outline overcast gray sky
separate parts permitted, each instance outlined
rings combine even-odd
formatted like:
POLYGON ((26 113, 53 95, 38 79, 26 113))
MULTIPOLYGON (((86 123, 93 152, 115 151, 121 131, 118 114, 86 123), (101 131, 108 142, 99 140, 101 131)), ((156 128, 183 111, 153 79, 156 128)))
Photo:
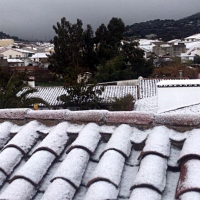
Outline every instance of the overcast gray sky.
POLYGON ((0 0, 0 30, 10 35, 18 36, 23 39, 32 39, 45 40, 53 37, 54 33, 52 26, 56 24, 62 17, 66 17, 67 20, 73 23, 75 22, 77 18, 81 19, 84 24, 91 24, 94 30, 102 23, 107 24, 112 17, 122 18, 126 25, 130 25, 137 22, 141 22, 156 19, 179 19, 200 12, 200 0, 0 0))

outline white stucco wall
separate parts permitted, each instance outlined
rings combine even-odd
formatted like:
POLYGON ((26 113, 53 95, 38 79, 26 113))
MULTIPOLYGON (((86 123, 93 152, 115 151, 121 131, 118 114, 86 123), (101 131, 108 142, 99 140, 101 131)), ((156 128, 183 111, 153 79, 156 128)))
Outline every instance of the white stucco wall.
POLYGON ((156 112, 160 113, 188 106, 200 103, 200 80, 196 79, 198 80, 180 80, 172 81, 170 84, 170 81, 162 81, 157 84, 158 94, 158 111, 156 112))

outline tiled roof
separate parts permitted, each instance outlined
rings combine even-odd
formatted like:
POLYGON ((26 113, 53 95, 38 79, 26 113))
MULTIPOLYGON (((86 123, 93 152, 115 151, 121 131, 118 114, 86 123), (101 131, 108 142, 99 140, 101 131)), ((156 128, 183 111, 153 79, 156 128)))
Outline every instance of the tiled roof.
MULTIPOLYGON (((29 95, 29 97, 39 97, 43 99, 48 102, 51 106, 59 106, 63 104, 62 102, 57 100, 57 97, 67 93, 65 89, 61 86, 55 87, 39 87, 39 86, 35 88, 39 91, 29 95)), ((105 86, 102 95, 100 96, 103 100, 103 101, 108 103, 108 102, 112 101, 115 97, 118 98, 120 98, 126 96, 127 94, 131 94, 136 100, 137 98, 137 86, 105 86)), ((102 86, 96 86, 98 88, 102 86)), ((26 90, 26 88, 24 88, 24 90, 22 92, 26 90)))
POLYGON ((190 199, 194 200, 199 199, 200 195, 200 138, 199 134, 200 130, 200 115, 182 115, 164 114, 154 115, 153 113, 141 112, 110 112, 105 110, 77 111, 62 110, 38 111, 34 111, 30 109, 6 109, 0 111, 0 199, 19 200, 49 200, 53 199, 60 200, 68 199, 75 200, 104 200, 109 199, 124 200, 175 200, 175 198, 182 200, 186 200, 190 199))
MULTIPOLYGON (((157 95, 157 83, 161 81, 173 81, 171 80, 177 81, 181 79, 179 78, 142 78, 144 79, 139 79, 139 86, 138 91, 139 89, 138 94, 139 92, 138 98, 141 99, 142 99, 155 96, 157 95)), ((188 78, 183 78, 180 80, 184 80, 188 78)))

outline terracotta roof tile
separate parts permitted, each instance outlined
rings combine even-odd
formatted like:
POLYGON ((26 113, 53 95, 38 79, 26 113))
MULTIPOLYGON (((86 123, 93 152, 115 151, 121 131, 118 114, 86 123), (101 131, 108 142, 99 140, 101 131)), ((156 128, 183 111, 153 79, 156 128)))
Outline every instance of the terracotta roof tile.
POLYGON ((179 181, 176 192, 176 197, 178 198, 180 195, 189 191, 199 191, 200 193, 200 169, 199 171, 200 165, 200 160, 196 159, 187 159, 182 163, 181 168, 181 172, 179 181))
POLYGON ((39 136, 37 132, 37 127, 38 129, 39 123, 37 121, 34 121, 30 122, 20 130, 18 134, 11 139, 6 145, 5 148, 12 147, 14 147, 18 149, 24 154, 26 154, 33 146, 37 140, 39 136))
POLYGON ((131 195, 129 200, 145 200, 143 199, 148 200, 146 199, 151 200, 161 200, 162 198, 161 199, 161 194, 160 194, 156 191, 149 188, 145 188, 146 187, 142 188, 137 188, 132 191, 131 195))
POLYGON ((87 151, 86 151, 82 149, 76 148, 71 151, 70 151, 65 159, 59 167, 55 174, 54 175, 51 181, 52 182, 57 179, 62 179, 68 182, 76 189, 78 189, 81 183, 83 174, 85 171, 90 157, 87 151))
POLYGON ((10 137, 10 133, 11 129, 13 126, 13 124, 9 122, 3 122, 5 123, 1 123, 0 126, 1 133, 0 136, 0 149, 2 149, 7 142, 8 140, 9 142, 10 137))
POLYGON ((131 188, 132 189, 140 187, 145 187, 154 189, 156 191, 161 194, 163 191, 166 185, 166 177, 167 163, 167 159, 165 158, 163 158, 157 155, 146 155, 141 161, 140 167, 135 180, 131 188))
POLYGON ((29 109, 25 108, 23 109, 19 108, 21 109, 0 109, 0 119, 9 119, 7 120, 14 119, 23 119, 25 118, 25 114, 27 113, 29 109))
POLYGON ((121 180, 121 177, 125 161, 125 159, 123 155, 122 155, 118 152, 114 150, 109 150, 102 156, 100 161, 92 176, 90 181, 88 182, 87 187, 91 186, 93 183, 101 180, 106 181, 113 184, 116 188, 118 188, 121 180))
POLYGON ((67 122, 63 122, 59 124, 54 128, 50 132, 46 137, 39 145, 35 150, 34 152, 36 152, 42 150, 46 150, 52 153, 56 156, 59 157, 63 150, 64 150, 65 146, 67 143, 69 139, 69 138, 67 134, 68 123, 67 122))
POLYGON ((89 111, 68 111, 66 115, 65 120, 75 122, 79 121, 80 122, 97 122, 95 123, 103 122, 106 114, 109 111, 105 111, 101 110, 102 111, 96 110, 93 110, 89 111))
POLYGON ((30 182, 23 179, 18 179, 14 181, 5 189, 3 193, 0 194, 0 199, 18 200, 21 200, 32 199, 34 195, 35 195, 37 191, 36 189, 30 182))
POLYGON ((13 181, 16 179, 20 179, 21 178, 26 180, 33 184, 35 186, 37 186, 40 182, 48 170, 55 158, 55 155, 47 151, 45 151, 41 150, 32 155, 31 157, 25 164, 14 176, 10 181, 12 182, 13 181))
POLYGON ((116 187, 112 184, 105 181, 100 181, 93 183, 89 188, 84 198, 82 199, 87 200, 95 200, 112 199, 117 199, 118 193, 119 192, 116 187))
POLYGON ((63 200, 68 200, 72 199, 76 191, 76 190, 71 184, 66 181, 62 179, 57 179, 51 183, 47 190, 42 197, 42 199, 40 200, 48 200, 52 199, 63 200))
POLYGON ((154 154, 158 155, 162 157, 168 158, 170 154, 170 142, 168 133, 169 131, 170 130, 165 127, 160 127, 158 126, 151 130, 151 132, 148 136, 147 141, 146 139, 146 144, 142 152, 141 153, 140 157, 142 157, 149 154, 154 154))
POLYGON ((123 155, 124 157, 128 158, 130 154, 131 148, 131 146, 130 137, 132 133, 132 128, 130 126, 123 124, 125 125, 120 125, 115 131, 112 135, 104 150, 100 156, 101 156, 106 152, 109 150, 113 150, 117 151, 123 155))
POLYGON ((100 139, 101 135, 99 133, 99 126, 93 123, 89 123, 83 128, 79 134, 79 137, 73 142, 68 150, 68 152, 75 148, 81 148, 85 150, 91 155, 95 150, 100 139))
POLYGON ((120 112, 108 112, 106 116, 106 122, 109 123, 113 123, 124 124, 122 123, 129 124, 136 124, 147 125, 152 123, 153 121, 154 116, 153 113, 148 113, 144 112, 144 113, 136 111, 129 112, 121 111, 123 112, 118 111, 120 112))
POLYGON ((93 111, 78 111, 74 112, 66 110, 54 111, 34 111, 21 109, 13 110, 0 110, 0 114, 5 113, 5 117, 0 124, 0 142, 2 149, 0 153, 0 199, 19 200, 37 200, 41 199, 45 200, 54 199, 62 200, 66 199, 73 200, 103 200, 107 199, 124 200, 175 200, 175 196, 181 200, 198 199, 200 192, 200 183, 199 134, 200 129, 196 126, 195 117, 189 116, 173 116, 173 123, 169 114, 155 115, 151 113, 93 111), (160 122, 158 127, 158 119, 161 116, 160 122), (181 119, 185 119, 182 124, 181 119))
POLYGON ((26 112, 25 117, 27 119, 41 119, 39 120, 44 119, 44 120, 51 119, 57 120, 60 119, 65 119, 67 111, 68 110, 46 110, 48 111, 42 110, 31 110, 31 109, 26 112))

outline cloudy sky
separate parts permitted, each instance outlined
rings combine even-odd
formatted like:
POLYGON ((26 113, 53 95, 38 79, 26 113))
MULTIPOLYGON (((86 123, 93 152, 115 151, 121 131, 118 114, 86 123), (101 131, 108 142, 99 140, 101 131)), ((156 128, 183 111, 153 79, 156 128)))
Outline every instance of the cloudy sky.
POLYGON ((64 16, 67 20, 73 23, 75 22, 77 18, 81 19, 84 24, 91 24, 94 30, 102 23, 107 24, 112 17, 122 18, 126 25, 130 25, 137 22, 141 22, 156 19, 179 19, 200 12, 200 0, 101 0, 30 0, 0 0, 0 31, 7 33, 7 34, 17 36, 23 39, 36 40, 34 39, 43 40, 48 40, 52 38, 54 34, 52 27, 57 22, 64 16))

